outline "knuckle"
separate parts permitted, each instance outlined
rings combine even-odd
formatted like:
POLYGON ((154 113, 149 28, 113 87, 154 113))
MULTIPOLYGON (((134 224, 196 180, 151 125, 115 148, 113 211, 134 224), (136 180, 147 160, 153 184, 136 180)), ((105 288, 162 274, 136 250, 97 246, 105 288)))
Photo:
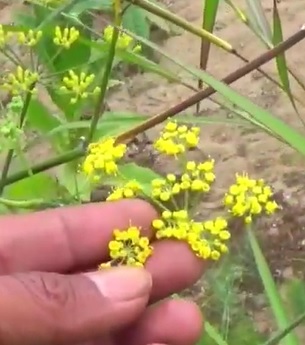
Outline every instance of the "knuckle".
POLYGON ((21 274, 15 275, 15 277, 24 287, 30 295, 33 301, 42 307, 48 307, 53 309, 60 308, 61 312, 65 308, 72 306, 75 302, 76 296, 73 285, 70 280, 59 274, 53 273, 42 273, 37 272, 25 275, 21 274))

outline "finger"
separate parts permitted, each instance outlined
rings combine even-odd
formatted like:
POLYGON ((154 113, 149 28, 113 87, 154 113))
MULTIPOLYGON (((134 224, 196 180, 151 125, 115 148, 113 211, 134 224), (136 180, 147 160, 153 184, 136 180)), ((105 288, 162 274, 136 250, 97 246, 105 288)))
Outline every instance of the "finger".
POLYGON ((44 211, 26 215, 15 216, 5 216, 0 219, 0 274, 22 271, 29 271, 33 270, 65 272, 78 268, 93 266, 106 259, 108 243, 115 228, 126 229, 130 224, 141 227, 147 236, 150 232, 150 223, 156 216, 155 210, 146 202, 139 200, 125 200, 120 202, 94 204, 44 211))
POLYGON ((108 334, 128 325, 139 317, 146 306, 151 287, 151 277, 145 270, 128 268, 109 269, 104 272, 96 272, 86 275, 82 274, 76 275, 63 275, 51 273, 41 273, 17 274, 10 276, 1 276, 0 281, 0 324, 1 344, 6 345, 36 345, 44 344, 56 345, 85 342, 108 334))
POLYGON ((146 268, 151 274, 153 281, 153 288, 150 301, 153 302, 171 295, 171 294, 179 292, 192 285, 202 276, 207 264, 201 259, 197 258, 186 243, 180 241, 170 240, 165 240, 154 243, 154 251, 152 256, 147 263, 146 268))
POLYGON ((153 281, 153 286, 150 299, 150 303, 153 303, 170 295, 181 291, 188 287, 192 286, 203 274, 208 263, 201 259, 197 258, 186 243, 180 241, 170 240, 161 240, 153 243, 154 250, 152 255, 148 260, 145 267, 152 277, 153 281))
POLYGON ((124 331, 119 335, 117 344, 142 345, 154 343, 161 343, 175 345, 189 345, 196 344, 202 333, 203 322, 201 313, 199 309, 194 303, 183 300, 167 300, 148 308, 137 323, 132 325, 128 330, 124 331))

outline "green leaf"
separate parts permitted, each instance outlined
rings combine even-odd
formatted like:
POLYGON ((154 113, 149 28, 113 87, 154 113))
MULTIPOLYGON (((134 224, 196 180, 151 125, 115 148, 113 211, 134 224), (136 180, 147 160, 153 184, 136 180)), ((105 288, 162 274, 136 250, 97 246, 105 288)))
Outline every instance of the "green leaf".
POLYGON ((77 17, 84 12, 90 10, 95 10, 108 11, 112 10, 112 0, 82 0, 73 6, 73 7, 69 12, 70 16, 75 16, 77 17))
MULTIPOLYGON (((219 5, 219 0, 214 0, 212 1, 205 1, 204 4, 203 17, 202 28, 207 31, 213 33, 215 23, 218 9, 219 5)), ((207 39, 206 38, 202 38, 201 43, 201 50, 200 67, 205 70, 206 69, 208 60, 211 42, 207 39)))
POLYGON ((288 306, 290 313, 291 317, 296 317, 305 311, 305 285, 304 281, 297 279, 293 279, 286 282, 281 289, 283 292, 283 298, 288 306))
POLYGON ((77 172, 77 169, 75 169, 75 164, 67 164, 59 168, 57 175, 58 183, 65 188, 72 198, 77 198, 77 200, 89 200, 90 198, 91 186, 89 180, 84 175, 77 172))
POLYGON ((122 20, 122 26, 127 29, 140 36, 147 39, 149 38, 150 30, 149 25, 146 18, 145 11, 139 7, 138 7, 134 5, 130 5, 124 13, 122 20))
POLYGON ((51 114, 49 110, 37 99, 32 98, 28 106, 27 121, 31 126, 33 129, 38 130, 41 134, 45 134, 47 133, 61 124, 61 122, 58 118, 51 114))
MULTIPOLYGON (((105 112, 99 122, 97 126, 96 132, 94 136, 95 140, 105 136, 114 136, 122 133, 145 121, 147 118, 146 116, 134 113, 128 112, 105 112)), ((84 120, 82 121, 76 121, 60 125, 52 130, 49 134, 50 136, 56 135, 59 133, 73 130, 86 129, 90 128, 91 123, 90 119, 89 121, 84 120)))
POLYGON ((78 104, 71 104, 70 99, 71 101, 71 95, 69 95, 62 93, 58 90, 57 90, 52 87, 48 87, 47 90, 50 97, 54 103, 62 112, 65 116, 66 120, 71 121, 78 117, 80 108, 79 108, 78 104))
POLYGON ((122 177, 126 180, 135 180, 140 184, 143 189, 144 193, 148 196, 150 196, 151 192, 151 181, 154 179, 158 178, 162 178, 161 176, 152 170, 148 168, 146 168, 139 166, 134 163, 130 163, 123 165, 119 166, 119 172, 122 177))
POLYGON ((256 31, 260 33, 265 42, 267 42, 271 45, 272 39, 272 35, 268 20, 265 14, 265 11, 262 5, 261 0, 246 0, 247 5, 248 9, 248 17, 251 25, 254 29, 256 31))
MULTIPOLYGON (((276 61, 278 73, 283 86, 284 90, 287 94, 291 102, 294 109, 298 115, 301 121, 305 125, 298 111, 292 92, 290 85, 289 76, 286 60, 285 53, 283 53, 276 56, 276 61)), ((273 37, 272 41, 274 46, 275 46, 283 42, 283 37, 281 21, 278 11, 277 6, 277 0, 273 0, 273 37)))
POLYGON ((58 195, 58 186, 54 178, 46 173, 40 173, 27 178, 14 183, 6 187, 4 192, 4 196, 9 199, 22 200, 43 198, 47 201, 48 200, 55 199, 58 195))

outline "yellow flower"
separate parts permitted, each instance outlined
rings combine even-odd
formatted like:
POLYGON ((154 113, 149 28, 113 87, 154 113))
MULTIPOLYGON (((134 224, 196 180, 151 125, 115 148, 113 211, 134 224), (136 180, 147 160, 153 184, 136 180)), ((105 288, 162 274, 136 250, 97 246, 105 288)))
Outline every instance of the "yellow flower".
POLYGON ((224 218, 219 217, 214 220, 203 222, 198 222, 190 219, 188 212, 185 210, 179 210, 171 212, 169 211, 164 211, 159 219, 155 219, 152 223, 152 226, 155 230, 157 239, 171 238, 186 242, 194 253, 199 257, 205 260, 207 259, 218 260, 222 254, 227 252, 228 248, 225 242, 230 239, 230 233, 227 229, 228 224, 224 218))
POLYGON ((102 268, 111 266, 111 264, 118 265, 123 265, 143 267, 147 260, 152 254, 153 250, 148 238, 144 236, 141 236, 140 229, 131 225, 127 230, 122 231, 117 229, 113 231, 114 239, 110 241, 108 246, 110 254, 111 261, 106 263, 101 264, 99 267, 102 268))
POLYGON ((245 223, 250 223, 253 221, 253 217, 256 217, 261 214, 271 215, 279 209, 279 205, 272 199, 273 195, 271 187, 266 185, 262 179, 258 180, 252 179, 245 173, 241 175, 236 174, 236 181, 229 189, 228 193, 224 196, 224 203, 229 212, 234 216, 244 218, 245 223))
MULTIPOLYGON (((121 31, 119 34, 116 46, 117 49, 124 50, 131 48, 134 53, 137 53, 141 51, 141 45, 139 44, 134 44, 135 42, 133 38, 127 34, 121 31)), ((105 41, 109 44, 112 40, 114 30, 114 26, 108 25, 104 30, 103 36, 105 41)))
POLYGON ((62 29, 58 26, 55 27, 55 32, 53 40, 54 44, 66 48, 64 49, 69 49, 74 42, 79 38, 80 32, 74 27, 66 28, 62 29))
POLYGON ((23 33, 25 32, 18 32, 17 35, 17 39, 20 44, 30 47, 32 47, 36 45, 42 36, 42 32, 41 30, 37 31, 31 29, 27 31, 29 32, 23 33))
POLYGON ((24 69, 20 66, 18 66, 15 72, 16 73, 10 73, 6 76, 4 78, 1 87, 15 96, 18 95, 22 95, 23 93, 30 92, 35 93, 36 91, 35 85, 39 78, 39 76, 37 72, 33 72, 27 69, 24 69))
POLYGON ((171 156, 177 156, 183 153, 190 148, 194 148, 198 145, 199 139, 200 129, 197 127, 193 127, 189 128, 184 125, 179 125, 174 121, 169 121, 165 126, 159 138, 154 142, 154 147, 159 153, 171 156))
POLYGON ((110 175, 116 175, 118 170, 117 161, 121 159, 124 155, 126 151, 126 144, 115 144, 115 138, 106 138, 108 139, 103 139, 98 142, 90 144, 88 147, 88 153, 82 165, 82 171, 94 181, 97 181, 103 174, 110 175))
POLYGON ((92 92, 88 90, 95 79, 95 75, 93 74, 88 75, 84 72, 81 72, 78 76, 73 70, 69 70, 68 75, 63 78, 63 83, 64 85, 60 87, 60 90, 64 92, 71 93, 74 97, 71 98, 71 103, 74 104, 81 99, 86 99, 90 95, 95 95, 100 92, 100 87, 95 87, 92 92))
POLYGON ((131 180, 126 183, 122 186, 116 187, 112 192, 107 198, 106 200, 108 201, 112 201, 129 198, 133 198, 137 197, 142 190, 142 188, 140 184, 135 180, 131 180))

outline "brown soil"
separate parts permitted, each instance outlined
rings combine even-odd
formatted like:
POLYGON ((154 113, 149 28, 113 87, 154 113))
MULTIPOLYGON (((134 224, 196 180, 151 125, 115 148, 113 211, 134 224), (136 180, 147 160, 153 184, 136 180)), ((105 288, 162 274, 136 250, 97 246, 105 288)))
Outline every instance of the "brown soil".
MULTIPOLYGON (((255 177, 265 178, 278 192, 278 197, 283 203, 284 209, 273 222, 263 224, 260 233, 263 238, 264 249, 274 274, 282 278, 297 276, 304 277, 305 241, 305 197, 304 193, 305 185, 304 159, 283 144, 264 133, 248 128, 215 124, 202 126, 202 138, 200 151, 191 155, 210 154, 217 161, 217 182, 208 204, 202 205, 202 214, 213 214, 219 210, 219 202, 226 188, 232 182, 236 172, 246 171, 255 177)), ((133 111, 151 116, 164 110, 187 98, 192 92, 183 86, 171 84, 149 73, 131 76, 118 91, 112 92, 108 102, 111 109, 133 111)), ((283 94, 269 81, 254 72, 233 84, 234 88, 291 125, 305 133, 287 97, 283 94)), ((217 35, 231 43, 242 55, 250 59, 259 55, 265 49, 252 33, 239 21, 228 7, 222 4, 217 21, 217 35)), ((200 39, 187 33, 171 37, 162 42, 162 48, 171 56, 175 56, 188 65, 198 66, 200 47, 200 39)), ((285 37, 297 31, 304 23, 305 0, 283 0, 278 4, 282 20, 285 37)), ((242 65, 241 61, 213 46, 208 66, 208 70, 217 78, 222 78, 242 65)), ((201 1, 174 0, 169 6, 171 10, 195 24, 201 24, 201 1)), ((304 57, 305 42, 302 42, 288 52, 289 65, 297 72, 301 79, 305 80, 304 57)), ((220 108, 209 99, 202 103, 203 116, 209 116, 220 113, 220 108)), ((9 17, 14 5, 4 6, 0 0, 0 17, 2 23, 10 21, 9 17)), ((158 159, 154 166, 159 170, 168 171, 171 163, 158 159)), ((160 66, 173 70, 173 64, 165 58, 160 56, 160 66)), ((265 70, 276 77, 275 63, 273 62, 263 66, 265 70)), ((262 0, 267 16, 271 16, 272 1, 262 0)), ((305 93, 295 86, 295 94, 302 99, 305 93)), ((148 132, 148 137, 154 137, 159 128, 155 128, 148 132)), ((305 117, 305 107, 299 106, 300 112, 305 117)), ((196 80, 188 81, 196 87, 196 80)), ((244 1, 236 1, 237 4, 243 5, 244 1)), ((195 108, 187 110, 188 114, 195 108)), ((226 117, 226 112, 221 112, 226 117)))

